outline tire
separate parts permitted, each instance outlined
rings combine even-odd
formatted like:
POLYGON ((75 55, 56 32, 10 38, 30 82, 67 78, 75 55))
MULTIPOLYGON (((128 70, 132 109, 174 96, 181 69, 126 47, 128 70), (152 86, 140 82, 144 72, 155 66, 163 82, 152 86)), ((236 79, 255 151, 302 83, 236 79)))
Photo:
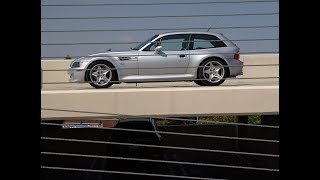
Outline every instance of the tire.
POLYGON ((204 86, 203 85, 202 81, 198 80, 197 80, 193 82, 200 86, 204 86))
POLYGON ((222 84, 227 76, 228 72, 226 67, 223 67, 227 64, 226 63, 219 59, 212 58, 204 61, 200 64, 200 66, 198 70, 198 77, 200 80, 199 79, 197 83, 195 80, 195 83, 201 86, 216 86, 222 84))
POLYGON ((113 85, 113 83, 109 81, 115 81, 117 73, 116 75, 115 70, 111 70, 110 68, 114 68, 112 64, 107 62, 101 61, 96 61, 89 65, 86 72, 86 79, 92 87, 97 88, 107 88, 113 85))

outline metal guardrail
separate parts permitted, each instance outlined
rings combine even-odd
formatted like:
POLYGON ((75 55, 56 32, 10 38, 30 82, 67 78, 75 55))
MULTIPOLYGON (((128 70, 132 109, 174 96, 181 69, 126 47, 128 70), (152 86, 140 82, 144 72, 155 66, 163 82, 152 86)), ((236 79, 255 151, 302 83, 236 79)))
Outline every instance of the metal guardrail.
MULTIPOLYGON (((275 140, 263 139, 249 138, 233 137, 229 136, 211 135, 201 134, 183 133, 172 132, 162 131, 156 131, 157 133, 161 134, 174 135, 183 136, 200 137, 209 138, 228 139, 233 140, 252 141, 260 142, 273 143, 279 143, 279 141, 275 140)), ((118 128, 112 127, 114 128, 104 127, 88 127, 86 128, 103 129, 110 130, 123 131, 134 132, 155 133, 155 131, 147 130, 132 129, 118 128)), ((41 124, 45 125, 56 126, 63 126, 63 124, 45 123, 41 122, 41 124)))
MULTIPOLYGON (((113 32, 113 31, 117 32, 122 31, 120 32, 126 31, 124 32, 131 31, 172 31, 191 30, 208 30, 208 28, 190 27, 187 27, 183 28, 153 28, 133 29, 128 29, 130 28, 122 29, 79 29, 59 30, 41 30, 41 32, 50 33, 55 33, 74 32, 113 32)), ((251 29, 270 28, 279 28, 279 26, 277 25, 266 25, 260 26, 262 25, 258 25, 254 26, 225 26, 215 27, 211 27, 210 30, 217 29, 251 29)))
POLYGON ((175 121, 194 122, 196 123, 199 122, 207 123, 220 124, 235 125, 249 127, 272 128, 270 129, 279 129, 279 126, 264 125, 248 124, 239 123, 229 122, 224 122, 208 120, 196 120, 181 118, 162 117, 160 116, 149 116, 137 115, 121 114, 115 113, 101 112, 83 111, 79 110, 63 109, 52 108, 42 107, 41 110, 53 111, 60 112, 64 112, 83 113, 89 114, 104 115, 112 115, 124 117, 135 118, 148 118, 161 119, 175 121))
POLYGON ((44 140, 63 141, 75 142, 92 143, 106 144, 115 145, 136 146, 141 147, 147 147, 165 149, 183 150, 194 151, 205 152, 218 153, 237 154, 242 155, 246 155, 257 156, 268 157, 279 158, 279 155, 275 154, 256 153, 248 152, 233 151, 227 150, 206 149, 199 148, 185 147, 172 146, 156 145, 147 144, 131 143, 114 142, 104 141, 89 140, 77 139, 60 138, 46 137, 42 137, 40 138, 44 140))
POLYGON ((72 4, 44 4, 40 6, 47 7, 80 7, 87 6, 85 7, 92 6, 100 6, 98 7, 105 6, 133 6, 160 5, 195 5, 214 4, 237 4, 258 3, 262 3, 279 2, 279 0, 240 0, 236 1, 206 1, 186 2, 162 2, 134 3, 92 3, 72 4))
MULTIPOLYGON (((181 69, 185 69, 189 68, 194 69, 205 67, 207 66, 196 66, 180 67, 176 67, 172 66, 174 67, 158 67, 146 68, 142 67, 136 68, 115 68, 109 67, 108 70, 124 70, 147 69, 181 69)), ((251 64, 253 65, 222 65, 219 67, 260 67, 275 66, 279 66, 279 64, 255 64, 257 65, 251 64)), ((94 69, 86 68, 84 69, 71 68, 67 69, 47 69, 42 71, 71 71, 88 70, 96 70, 94 69)))
MULTIPOLYGON (((203 67, 207 67, 205 66, 194 66, 190 67, 165 67, 145 68, 113 68, 105 69, 110 71, 117 70, 133 70, 148 69, 152 70, 153 69, 168 69, 181 68, 185 69, 190 68, 195 68, 197 69, 203 67)), ((43 70, 41 67, 41 76, 43 76, 43 71, 53 72, 64 71, 83 71, 96 70, 94 69, 80 69, 76 68, 64 69, 49 69, 43 70)), ((222 65, 222 67, 256 67, 279 66, 279 64, 260 64, 256 65, 222 65)), ((188 79, 172 79, 158 80, 155 82, 161 82, 186 81, 206 80, 208 79, 190 78, 188 79)), ((280 78, 275 76, 276 77, 259 77, 239 78, 231 77, 221 78, 224 79, 234 80, 247 79, 275 79, 280 78)), ((42 81, 43 77, 41 79, 41 88, 43 84, 60 84, 79 83, 77 82, 45 82, 45 83, 42 81)), ((128 83, 138 81, 136 80, 123 80, 119 81, 112 80, 107 82, 116 83, 128 83)), ((156 80, 145 80, 142 82, 153 82, 156 80)), ((90 83, 93 81, 86 81, 84 82, 80 82, 83 83, 90 83)))
MULTIPOLYGON (((142 41, 132 41, 130 42, 86 42, 68 43, 43 43, 40 45, 49 46, 54 46, 71 45, 96 45, 115 44, 133 44, 142 43, 142 41)), ((204 40, 186 41, 183 42, 187 42, 189 43, 194 42, 230 42, 235 42, 248 41, 252 42, 257 41, 276 41, 280 39, 278 38, 259 38, 261 39, 255 38, 257 39, 237 39, 219 40, 204 40)), ((171 44, 172 43, 182 43, 182 41, 171 41, 167 42, 156 41, 148 43, 163 43, 167 44, 167 43, 171 44)), ((188 50, 189 49, 185 50, 188 51, 188 50)), ((190 50, 192 50, 191 48, 190 50)), ((195 50, 194 48, 193 50, 195 50)))
POLYGON ((156 18, 175 18, 200 17, 220 17, 225 16, 225 17, 244 16, 262 16, 275 15, 279 15, 279 13, 277 12, 272 12, 270 13, 252 13, 232 14, 195 14, 189 15, 191 14, 183 15, 174 15, 154 16, 106 16, 86 17, 43 17, 40 19, 45 20, 74 20, 93 19, 137 19, 156 18))
MULTIPOLYGON (((240 52, 241 55, 258 54, 279 54, 279 52, 277 51, 273 52, 262 51, 258 52, 240 52)), ((156 54, 154 54, 135 55, 129 54, 122 54, 121 57, 124 56, 160 56, 156 54)), ((58 56, 43 56, 42 59, 55 58, 60 58, 64 59, 66 57, 58 56)), ((73 56, 73 59, 78 58, 87 57, 91 57, 94 55, 76 55, 78 56, 73 56)), ((113 55, 99 55, 99 57, 116 57, 113 55)), ((233 53, 210 53, 206 52, 206 54, 235 54, 233 53)), ((200 55, 204 53, 202 53, 190 53, 187 55, 200 55)), ((182 53, 171 53, 167 55, 179 55, 182 53)))

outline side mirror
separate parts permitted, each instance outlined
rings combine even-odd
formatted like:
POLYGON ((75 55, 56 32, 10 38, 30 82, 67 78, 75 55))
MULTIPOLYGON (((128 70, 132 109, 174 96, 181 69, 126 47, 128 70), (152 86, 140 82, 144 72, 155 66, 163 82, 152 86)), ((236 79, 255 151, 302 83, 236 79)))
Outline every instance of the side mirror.
POLYGON ((155 53, 158 54, 160 54, 162 50, 162 46, 157 46, 155 49, 155 53))

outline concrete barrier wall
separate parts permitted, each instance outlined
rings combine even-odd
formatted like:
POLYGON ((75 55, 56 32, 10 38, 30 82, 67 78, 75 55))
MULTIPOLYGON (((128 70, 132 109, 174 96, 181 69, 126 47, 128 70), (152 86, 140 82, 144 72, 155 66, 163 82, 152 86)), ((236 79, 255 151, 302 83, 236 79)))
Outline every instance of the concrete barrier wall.
POLYGON ((47 70, 55 70, 60 69, 58 70, 68 69, 70 66, 71 60, 42 60, 41 63, 42 69, 44 70, 43 73, 43 82, 68 82, 69 76, 67 75, 67 71, 44 71, 47 70))
MULTIPOLYGON (((263 77, 278 77, 279 75, 279 66, 259 66, 261 67, 253 66, 247 66, 249 67, 244 67, 244 74, 243 76, 239 76, 240 78, 263 77)), ((248 55, 241 55, 240 59, 244 62, 245 65, 251 65, 272 64, 279 64, 279 54, 261 54, 253 55, 255 54, 252 54, 248 55)), ((66 71, 44 71, 43 74, 43 81, 44 83, 49 82, 68 82, 69 76, 68 76, 66 71)), ((64 69, 68 69, 70 65, 71 60, 42 60, 41 63, 43 70, 64 69)))
MULTIPOLYGON (((47 91, 43 90, 41 93, 41 104, 42 108, 52 108, 68 110, 86 111, 93 112, 111 113, 125 115, 172 116, 203 115, 217 115, 232 114, 236 115, 257 114, 278 114, 279 110, 279 85, 261 86, 215 87, 194 87, 160 88, 128 89, 108 89, 70 90, 65 90, 47 91)), ((44 119, 75 118, 82 117, 108 117, 108 115, 98 114, 69 112, 62 112, 42 110, 40 115, 44 119)), ((113 117, 117 115, 109 115, 113 117)))
MULTIPOLYGON (((262 77, 279 77, 279 66, 244 66, 243 71, 243 76, 239 76, 239 78, 243 78, 262 77)), ((279 54, 262 54, 260 55, 242 55, 241 59, 244 63, 244 65, 270 65, 275 64, 279 65, 279 54)))

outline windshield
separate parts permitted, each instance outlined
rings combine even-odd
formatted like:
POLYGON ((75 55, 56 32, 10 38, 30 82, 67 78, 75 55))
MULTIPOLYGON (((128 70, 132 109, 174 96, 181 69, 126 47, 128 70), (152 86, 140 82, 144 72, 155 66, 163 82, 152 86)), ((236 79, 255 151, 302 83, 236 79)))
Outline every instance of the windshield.
POLYGON ((132 48, 132 50, 139 50, 140 49, 148 43, 160 35, 157 35, 159 34, 155 35, 143 42, 136 46, 137 47, 132 48))

